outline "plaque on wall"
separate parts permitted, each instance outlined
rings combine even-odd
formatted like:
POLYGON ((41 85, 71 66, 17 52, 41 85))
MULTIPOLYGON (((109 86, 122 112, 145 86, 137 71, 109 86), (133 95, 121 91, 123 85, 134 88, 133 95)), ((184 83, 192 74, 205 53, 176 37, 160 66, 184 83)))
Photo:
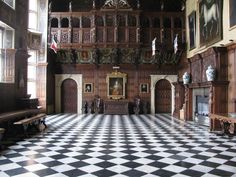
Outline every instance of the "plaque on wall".
POLYGON ((126 95, 126 88, 127 74, 119 72, 116 71, 109 74, 108 73, 106 78, 107 86, 107 95, 109 99, 117 99, 115 100, 121 99, 125 99, 126 95))

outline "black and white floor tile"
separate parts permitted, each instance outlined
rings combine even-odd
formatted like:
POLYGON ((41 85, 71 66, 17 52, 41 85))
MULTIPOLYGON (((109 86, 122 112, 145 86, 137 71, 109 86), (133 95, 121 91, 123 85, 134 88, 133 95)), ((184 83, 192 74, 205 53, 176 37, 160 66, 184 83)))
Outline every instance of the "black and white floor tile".
POLYGON ((45 132, 17 141, 12 145, 1 151, 0 160, 0 177, 72 177, 76 176, 83 177, 137 177, 141 176, 146 177, 162 177, 173 176, 177 177, 200 176, 208 177, 231 176, 236 177, 236 137, 218 136, 208 131, 208 127, 200 126, 196 123, 192 122, 182 122, 166 114, 150 115, 91 115, 61 114, 47 117, 48 128, 45 132))

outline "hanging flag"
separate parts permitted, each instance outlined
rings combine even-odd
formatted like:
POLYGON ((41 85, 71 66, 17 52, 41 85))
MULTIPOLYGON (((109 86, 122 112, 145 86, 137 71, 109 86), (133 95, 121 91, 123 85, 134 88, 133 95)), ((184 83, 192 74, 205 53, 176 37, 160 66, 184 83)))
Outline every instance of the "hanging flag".
POLYGON ((57 42, 55 40, 55 36, 53 36, 51 45, 50 46, 51 49, 56 53, 57 53, 57 42))
POLYGON ((176 34, 176 36, 174 40, 174 53, 176 54, 178 50, 178 34, 176 34))
POLYGON ((156 36, 152 41, 152 56, 156 55, 155 54, 156 48, 156 36))

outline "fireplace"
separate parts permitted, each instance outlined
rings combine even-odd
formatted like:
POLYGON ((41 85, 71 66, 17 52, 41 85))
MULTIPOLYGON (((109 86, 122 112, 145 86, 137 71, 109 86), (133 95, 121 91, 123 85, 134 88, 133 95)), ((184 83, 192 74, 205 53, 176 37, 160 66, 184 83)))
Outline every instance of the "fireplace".
POLYGON ((209 96, 197 95, 196 96, 196 102, 195 111, 195 115, 204 116, 208 116, 209 114, 209 96))
POLYGON ((193 113, 194 121, 198 123, 199 124, 209 126, 209 88, 198 88, 193 90, 193 113))

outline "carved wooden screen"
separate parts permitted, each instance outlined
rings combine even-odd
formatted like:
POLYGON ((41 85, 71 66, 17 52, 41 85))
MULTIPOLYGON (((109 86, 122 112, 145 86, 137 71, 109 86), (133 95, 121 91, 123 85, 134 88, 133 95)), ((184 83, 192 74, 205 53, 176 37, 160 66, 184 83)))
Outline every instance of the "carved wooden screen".
POLYGON ((129 28, 129 36, 128 34, 129 38, 129 42, 134 43, 137 41, 136 38, 136 27, 131 27, 133 28, 129 28))
POLYGON ((80 29, 78 28, 74 28, 73 31, 73 43, 79 43, 79 39, 80 39, 79 33, 80 29))
POLYGON ((90 28, 86 29, 83 29, 83 43, 90 43, 90 28))
POLYGON ((123 27, 119 27, 118 30, 118 42, 125 42, 126 38, 126 29, 123 27))
POLYGON ((97 42, 99 43, 103 43, 104 39, 103 40, 104 36, 103 34, 104 34, 103 30, 104 31, 103 27, 98 27, 97 30, 97 36, 96 34, 97 38, 97 42))
POLYGON ((107 42, 114 42, 114 28, 112 27, 108 27, 107 30, 107 42))
POLYGON ((162 79, 156 83, 155 90, 155 113, 170 113, 171 111, 171 85, 168 80, 162 79))
POLYGON ((69 29, 67 28, 63 29, 61 31, 61 38, 60 43, 68 43, 69 41, 69 29))
POLYGON ((77 86, 75 81, 71 79, 67 79, 62 83, 61 90, 61 109, 63 113, 77 113, 77 86))

